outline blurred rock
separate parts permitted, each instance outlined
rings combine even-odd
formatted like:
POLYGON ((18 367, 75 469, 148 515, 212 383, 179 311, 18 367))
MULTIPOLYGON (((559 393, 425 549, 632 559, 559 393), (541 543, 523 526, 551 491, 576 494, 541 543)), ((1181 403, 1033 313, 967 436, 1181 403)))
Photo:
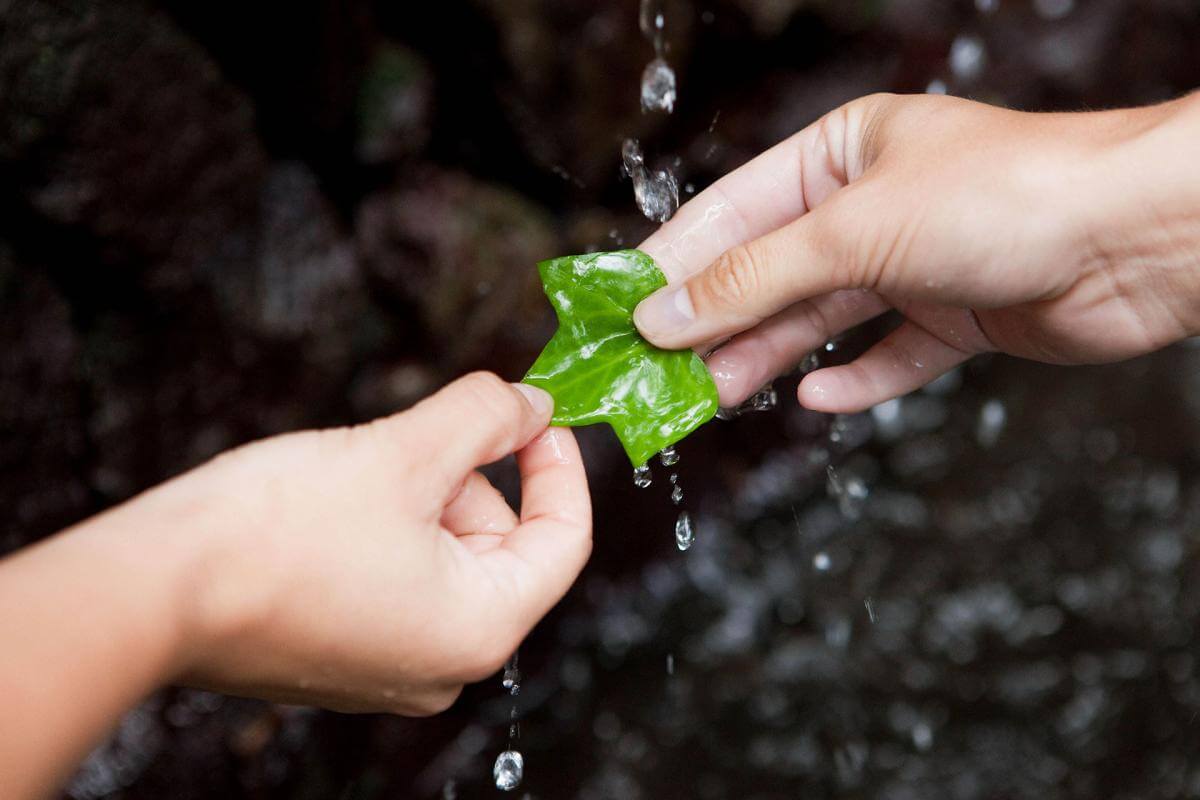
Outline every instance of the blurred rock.
MULTIPOLYGON (((443 375, 461 370, 490 352, 535 354, 553 327, 510 324, 515 319, 552 320, 535 267, 538 261, 558 255, 558 241, 546 212, 511 191, 479 183, 464 175, 426 168, 395 188, 366 199, 360 212, 357 236, 360 257, 379 289, 417 314, 443 375)), ((529 364, 514 364, 521 371, 529 364)))

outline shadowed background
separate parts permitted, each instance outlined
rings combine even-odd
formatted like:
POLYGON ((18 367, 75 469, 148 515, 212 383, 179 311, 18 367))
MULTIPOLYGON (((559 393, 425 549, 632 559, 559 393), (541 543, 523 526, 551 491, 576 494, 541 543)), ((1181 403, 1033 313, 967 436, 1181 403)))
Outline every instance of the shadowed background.
MULTIPOLYGON (((640 113, 639 74, 652 55, 631 0, 445 0, 440 3, 0 0, 0 553, 16 549, 242 442, 296 428, 353 423, 398 410, 471 368, 519 379, 554 327, 532 265, 542 257, 634 245, 649 231, 619 170, 621 139, 640 137, 652 164, 673 168, 686 196, 841 102, 874 90, 922 91, 936 80, 957 93, 1030 110, 1097 108, 1167 99, 1200 84, 1200 6, 1186 0, 876 0, 735 0, 666 3, 667 57, 680 76, 674 115, 640 113)), ((524 786, 532 798, 997 798, 1200 797, 1200 684, 1196 672, 1200 351, 1184 346, 1125 366, 1067 370, 982 358, 931 389, 864 415, 835 419, 799 411, 786 378, 778 411, 710 425, 680 446, 685 503, 697 520, 697 546, 675 552, 665 469, 647 491, 634 490, 623 453, 607 429, 582 432, 596 510, 596 555, 574 591, 522 649, 524 786), (865 500, 827 489, 826 465, 869 495, 865 500)), ((342 716, 181 690, 165 690, 126 717, 113 741, 91 756, 69 788, 73 798, 301 798, 492 797, 491 762, 504 744, 508 705, 497 681, 471 688, 451 712, 430 720, 342 716)), ((821 357, 846 360, 868 340, 858 335, 821 357)))

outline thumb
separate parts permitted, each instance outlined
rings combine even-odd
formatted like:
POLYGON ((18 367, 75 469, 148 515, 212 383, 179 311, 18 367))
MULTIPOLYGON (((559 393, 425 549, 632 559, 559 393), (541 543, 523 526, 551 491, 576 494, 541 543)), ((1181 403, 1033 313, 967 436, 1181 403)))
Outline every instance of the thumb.
POLYGON ((846 187, 814 210, 783 227, 754 240, 728 249, 706 268, 684 282, 662 288, 644 300, 635 310, 634 321, 643 336, 655 345, 668 349, 681 349, 721 340, 748 329, 796 302, 841 289, 857 288, 853 241, 860 217, 854 210, 859 192, 846 187))
POLYGON ((458 379, 395 418, 405 426, 408 452, 424 454, 437 484, 448 488, 455 485, 474 468, 497 461, 525 446, 548 426, 553 412, 553 399, 543 390, 523 384, 509 384, 492 373, 477 372, 458 379))

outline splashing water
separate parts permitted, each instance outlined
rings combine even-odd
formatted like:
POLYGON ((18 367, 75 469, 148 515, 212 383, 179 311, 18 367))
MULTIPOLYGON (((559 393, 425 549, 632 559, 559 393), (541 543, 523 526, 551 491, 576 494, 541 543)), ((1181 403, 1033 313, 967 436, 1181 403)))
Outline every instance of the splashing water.
POLYGON ((519 695, 521 675, 518 668, 518 652, 515 651, 508 661, 505 664, 503 670, 502 685, 512 696, 519 695))
POLYGON ((695 534, 693 524, 690 515, 687 511, 682 511, 676 521, 675 528, 676 543, 680 551, 686 551, 692 546, 695 540, 695 534))
POLYGON ((827 477, 827 494, 837 502, 841 513, 846 518, 852 520, 858 519, 861 515, 869 490, 864 481, 856 475, 843 476, 838 474, 832 465, 826 467, 827 477))
POLYGON ((493 770, 495 785, 498 789, 505 791, 513 791, 519 786, 523 778, 524 762, 522 753, 512 750, 505 750, 496 759, 493 770))
POLYGON ((679 205, 679 193, 677 181, 673 174, 666 170, 650 170, 645 164, 644 156, 636 139, 626 139, 622 148, 622 157, 624 172, 633 180, 635 200, 642 214, 652 221, 665 222, 673 216, 679 205))
POLYGON ((633 474, 633 482, 636 487, 642 489, 648 488, 652 482, 652 473, 648 464, 644 464, 634 469, 633 474))
MULTIPOLYGON (((679 462, 680 457, 674 446, 669 446, 661 451, 659 455, 661 464, 665 467, 673 466, 679 462)), ((677 475, 672 476, 677 479, 677 475)))
POLYGON ((641 108, 645 112, 663 111, 667 113, 672 113, 676 98, 676 76, 672 67, 663 58, 654 58, 645 68, 642 75, 641 92, 641 108))
POLYGON ((726 421, 733 420, 747 413, 771 411, 778 406, 778 395, 772 384, 767 384, 740 405, 733 408, 722 408, 717 411, 716 418, 726 421))

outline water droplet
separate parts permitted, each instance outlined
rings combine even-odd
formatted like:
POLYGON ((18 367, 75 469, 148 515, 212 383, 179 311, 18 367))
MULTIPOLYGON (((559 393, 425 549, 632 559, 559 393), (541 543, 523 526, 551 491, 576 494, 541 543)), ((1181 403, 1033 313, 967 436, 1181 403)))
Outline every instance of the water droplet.
POLYGON ((862 508, 869 494, 869 490, 864 481, 856 475, 842 475, 836 472, 833 466, 829 465, 826 469, 827 475, 827 494, 838 503, 839 509, 844 517, 851 520, 858 519, 862 512, 862 508))
POLYGON ((829 570, 831 566, 831 559, 829 555, 823 551, 815 554, 813 558, 813 567, 820 572, 825 572, 829 570))
POLYGON ((1034 7, 1039 16, 1045 19, 1052 20, 1062 19, 1071 13, 1074 8, 1075 4, 1074 0, 1034 0, 1034 7))
POLYGON ((671 500, 675 505, 679 505, 683 499, 683 489, 677 485, 672 489, 671 496, 671 500))
POLYGON ((522 782, 524 764, 522 755, 519 751, 506 750, 497 757, 493 770, 495 785, 498 789, 505 791, 514 791, 522 782))
POLYGON ((815 371, 820 368, 820 362, 818 353, 814 351, 806 356, 801 363, 799 367, 800 372, 806 374, 815 371))
POLYGON ((980 76, 986 64, 987 56, 984 43, 978 36, 970 35, 961 35, 955 39, 952 44, 949 59, 950 68, 955 77, 963 81, 971 81, 980 76))
POLYGON ((520 693, 520 685, 521 675, 518 668, 518 653, 514 652, 510 658, 505 664, 503 669, 502 686, 514 696, 520 693))
POLYGON ((695 535, 692 521, 688 511, 682 511, 677 519, 675 526, 675 532, 676 542, 679 550, 684 551, 688 550, 693 544, 695 539, 695 535))
POLYGON ((679 462, 680 458, 674 446, 669 446, 661 451, 659 455, 661 464, 665 467, 673 466, 679 462))
POLYGON ((673 654, 668 654, 666 658, 666 670, 668 675, 674 675, 675 669, 675 663, 673 654))
POLYGON ((869 621, 873 624, 877 622, 876 614, 871 597, 867 597, 864 601, 865 608, 868 614, 869 621))
POLYGON ((642 214, 652 221, 665 222, 672 217, 679 205, 678 186, 675 176, 666 170, 652 171, 646 167, 644 157, 636 139, 626 139, 622 148, 623 169, 633 182, 634 188, 635 200, 642 214))
POLYGON ((981 408, 976 428, 976 438, 979 444, 984 447, 991 447, 997 442, 1006 424, 1007 416, 1005 405, 999 399, 990 399, 981 408))
POLYGON ((671 66, 661 58, 654 58, 644 69, 641 82, 641 107, 644 112, 664 111, 668 113, 672 113, 676 98, 676 75, 671 66))
POLYGON ((646 464, 634 469, 633 474, 633 480, 635 487, 643 489, 648 488, 652 482, 652 473, 650 467, 646 464))

